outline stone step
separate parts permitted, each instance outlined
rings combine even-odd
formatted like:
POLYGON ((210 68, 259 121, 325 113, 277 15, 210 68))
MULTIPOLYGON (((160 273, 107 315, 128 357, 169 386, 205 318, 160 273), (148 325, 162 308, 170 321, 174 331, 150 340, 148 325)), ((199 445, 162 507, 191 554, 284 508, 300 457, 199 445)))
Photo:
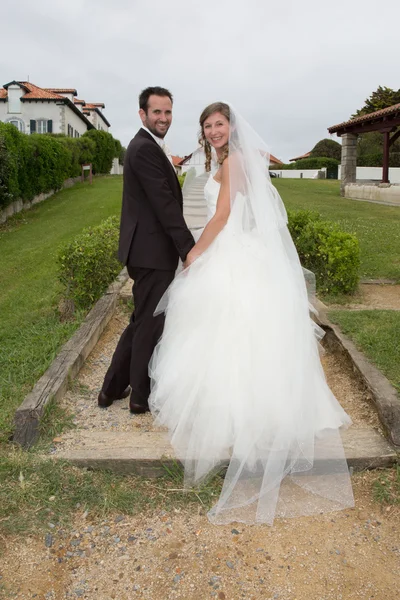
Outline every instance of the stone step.
MULTIPOLYGON (((77 466, 95 469, 107 469, 117 473, 126 474, 136 474, 147 477, 156 477, 165 474, 165 465, 170 465, 178 459, 168 441, 167 433, 162 431, 134 432, 116 432, 88 430, 76 430, 66 434, 73 443, 68 445, 68 449, 62 449, 62 443, 53 458, 65 460, 77 466)), ((367 469, 389 467, 397 461, 397 455, 392 445, 378 432, 374 429, 367 427, 359 428, 351 427, 342 433, 342 439, 349 467, 356 471, 367 469)))

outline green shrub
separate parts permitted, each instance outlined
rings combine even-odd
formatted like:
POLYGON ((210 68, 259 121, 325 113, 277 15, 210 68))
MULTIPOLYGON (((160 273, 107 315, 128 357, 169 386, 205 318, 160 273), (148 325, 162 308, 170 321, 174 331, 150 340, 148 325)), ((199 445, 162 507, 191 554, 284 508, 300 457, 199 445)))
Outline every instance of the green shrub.
POLYGON ((1 174, 3 190, 0 201, 0 205, 5 206, 20 197, 19 172, 23 152, 24 134, 21 134, 13 124, 5 124, 0 122, 0 137, 2 144, 2 163, 1 174))
POLYGON ((289 222, 289 229, 298 252, 302 265, 315 273, 317 290, 324 294, 331 294, 350 293, 356 290, 359 278, 360 255, 358 241, 355 235, 341 231, 336 224, 323 221, 317 213, 309 211, 299 211, 297 212, 288 212, 289 222))
MULTIPOLYGON (((378 152, 376 153, 362 155, 357 158, 357 166, 376 167, 383 167, 383 152, 378 152)), ((400 167, 400 152, 391 152, 389 155, 389 167, 400 167)))
POLYGON ((112 135, 104 131, 92 129, 86 132, 82 137, 82 139, 88 138, 95 142, 95 150, 91 163, 92 161, 93 174, 109 174, 111 170, 113 159, 117 154, 115 141, 112 135))
POLYGON ((310 158, 323 157, 335 159, 340 162, 341 158, 341 153, 342 147, 337 141, 326 138, 321 140, 315 145, 310 154, 310 158))
POLYGON ((178 178, 181 188, 183 188, 184 183, 186 176, 187 173, 186 172, 181 175, 178 175, 178 178))
POLYGON ((339 165, 339 161, 332 158, 318 157, 314 157, 316 158, 311 158, 301 159, 295 162, 295 169, 319 169, 324 168, 335 167, 339 165))
POLYGON ((117 256, 119 229, 119 221, 117 217, 110 217, 97 227, 86 229, 72 241, 60 248, 58 255, 59 279, 63 285, 65 298, 73 301, 75 308, 86 309, 93 305, 98 300, 118 274, 122 268, 117 256))

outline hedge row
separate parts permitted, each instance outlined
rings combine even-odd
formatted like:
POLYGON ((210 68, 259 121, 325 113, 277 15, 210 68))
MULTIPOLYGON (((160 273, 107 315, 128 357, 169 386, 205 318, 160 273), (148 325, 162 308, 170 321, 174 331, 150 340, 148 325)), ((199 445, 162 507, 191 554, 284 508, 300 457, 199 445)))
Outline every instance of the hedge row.
POLYGON ((301 159, 293 163, 285 164, 277 166, 279 167, 270 166, 270 170, 277 170, 314 169, 318 169, 334 167, 340 164, 340 161, 331 158, 321 157, 315 157, 311 158, 301 159))
MULTIPOLYGON (((316 276, 317 291, 326 294, 351 293, 357 288, 360 261, 358 240, 355 236, 341 231, 335 224, 323 221, 317 213, 306 211, 288 212, 289 220, 289 229, 304 267, 314 272, 316 276)), ((60 249, 58 257, 59 271, 59 278, 63 286, 65 299, 79 309, 87 309, 97 301, 120 271, 122 267, 117 258, 119 223, 118 217, 111 217, 98 226, 84 230, 76 239, 60 249)))
POLYGON ((60 189, 67 178, 80 176, 81 170, 81 165, 88 162, 92 163, 94 174, 109 173, 111 169, 113 158, 121 154, 121 144, 107 132, 91 129, 79 138, 70 138, 62 135, 40 134, 27 135, 19 132, 12 124, 5 124, 0 122, 0 208, 5 206, 17 199, 25 201, 31 200, 38 194, 60 189))

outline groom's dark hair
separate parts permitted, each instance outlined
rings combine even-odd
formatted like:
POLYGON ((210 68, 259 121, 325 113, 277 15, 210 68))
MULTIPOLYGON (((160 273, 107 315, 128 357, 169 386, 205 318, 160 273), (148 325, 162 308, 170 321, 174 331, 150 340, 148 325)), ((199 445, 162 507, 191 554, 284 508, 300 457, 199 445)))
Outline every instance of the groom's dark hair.
POLYGON ((155 95, 163 97, 169 97, 173 104, 173 97, 171 93, 167 88, 157 87, 149 87, 145 89, 140 93, 139 98, 139 107, 147 113, 148 107, 148 100, 151 95, 155 95))

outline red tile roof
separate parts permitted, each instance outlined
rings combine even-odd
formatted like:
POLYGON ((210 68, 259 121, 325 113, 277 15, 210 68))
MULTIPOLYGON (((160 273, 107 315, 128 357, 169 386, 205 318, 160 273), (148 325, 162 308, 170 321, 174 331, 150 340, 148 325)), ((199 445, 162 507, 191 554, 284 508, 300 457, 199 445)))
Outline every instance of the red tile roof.
POLYGON ((53 92, 57 94, 61 94, 65 93, 72 94, 75 96, 77 95, 77 90, 75 89, 69 88, 71 89, 65 88, 42 88, 46 90, 46 91, 50 91, 53 92))
POLYGON ((346 126, 360 124, 364 122, 368 122, 382 117, 394 115, 400 111, 400 103, 371 113, 363 115, 328 128, 328 132, 332 133, 341 128, 346 126))
POLYGON ((270 154, 270 163, 279 164, 283 164, 282 161, 281 161, 274 156, 275 155, 270 154))
POLYGON ((89 110, 94 110, 98 108, 105 108, 105 104, 103 103, 85 103, 85 108, 87 108, 89 110))
POLYGON ((81 99, 74 98, 74 103, 77 104, 85 105, 87 103, 83 100, 79 100, 81 99))
POLYGON ((179 166, 184 158, 177 156, 172 156, 173 165, 175 166, 179 166))
POLYGON ((311 154, 311 151, 300 156, 290 159, 289 158, 289 162, 293 162, 302 159, 309 158, 311 154))

